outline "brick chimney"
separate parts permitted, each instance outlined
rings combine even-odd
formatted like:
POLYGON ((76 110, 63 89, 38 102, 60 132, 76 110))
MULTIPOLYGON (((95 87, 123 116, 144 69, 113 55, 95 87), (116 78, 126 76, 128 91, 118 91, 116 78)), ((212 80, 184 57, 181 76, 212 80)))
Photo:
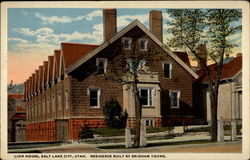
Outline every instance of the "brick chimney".
POLYGON ((117 15, 116 9, 103 9, 103 37, 104 35, 103 39, 104 41, 108 40, 112 37, 117 33, 117 20, 116 13, 117 15))
POLYGON ((163 39, 163 28, 162 21, 163 17, 162 16, 162 12, 160 11, 152 10, 153 11, 150 11, 149 22, 150 28, 150 30, 162 43, 163 39))
MULTIPOLYGON (((206 44, 200 44, 197 49, 198 52, 201 58, 201 61, 205 62, 207 65, 207 57, 206 48, 206 44)), ((201 63, 199 59, 198 62, 198 68, 202 69, 201 63)))

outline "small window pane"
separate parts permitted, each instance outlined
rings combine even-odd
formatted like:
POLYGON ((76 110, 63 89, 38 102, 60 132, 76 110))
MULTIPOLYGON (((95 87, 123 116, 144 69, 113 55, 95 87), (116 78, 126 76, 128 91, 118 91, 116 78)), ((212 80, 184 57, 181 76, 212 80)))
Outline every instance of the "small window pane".
POLYGON ((178 105, 178 99, 177 94, 179 93, 175 92, 171 92, 171 106, 177 107, 178 105))
POLYGON ((124 48, 129 48, 129 41, 130 40, 126 39, 124 41, 124 48))
POLYGON ((97 99, 90 99, 90 106, 98 106, 97 99))
POLYGON ((144 89, 141 89, 141 97, 146 97, 147 99, 148 95, 148 90, 144 89))
POLYGON ((98 106, 98 90, 90 90, 90 106, 98 106))
POLYGON ((94 90, 90 91, 90 97, 93 98, 97 98, 97 91, 92 91, 94 90))
POLYGON ((100 74, 104 74, 104 61, 103 60, 99 60, 98 67, 98 73, 100 74))
POLYGON ((170 78, 170 64, 168 63, 164 63, 164 77, 166 78, 170 78))
POLYGON ((141 49, 145 50, 146 48, 146 40, 140 40, 140 49, 141 49))

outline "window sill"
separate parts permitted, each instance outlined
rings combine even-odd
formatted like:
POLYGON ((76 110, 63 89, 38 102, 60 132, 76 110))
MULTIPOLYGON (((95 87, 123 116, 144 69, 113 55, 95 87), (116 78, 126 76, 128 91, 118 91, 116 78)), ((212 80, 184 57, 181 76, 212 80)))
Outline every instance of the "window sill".
POLYGON ((97 107, 97 109, 102 107, 98 106, 90 106, 90 108, 96 109, 97 107))
POLYGON ((154 106, 142 106, 142 108, 148 108, 151 109, 156 107, 154 106))
POLYGON ((179 105, 178 107, 171 107, 171 109, 180 109, 179 105))

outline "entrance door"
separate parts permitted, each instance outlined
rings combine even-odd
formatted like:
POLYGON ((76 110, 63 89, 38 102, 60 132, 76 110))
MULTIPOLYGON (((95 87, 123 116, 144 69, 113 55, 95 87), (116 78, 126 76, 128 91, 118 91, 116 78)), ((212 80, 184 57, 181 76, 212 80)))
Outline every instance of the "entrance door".
POLYGON ((56 140, 58 141, 62 141, 64 142, 68 140, 68 120, 56 120, 56 140))

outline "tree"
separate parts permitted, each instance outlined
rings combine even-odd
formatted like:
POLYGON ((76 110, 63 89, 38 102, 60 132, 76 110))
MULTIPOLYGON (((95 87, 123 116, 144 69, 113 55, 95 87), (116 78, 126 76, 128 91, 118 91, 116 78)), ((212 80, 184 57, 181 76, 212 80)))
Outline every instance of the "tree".
POLYGON ((199 63, 202 68, 209 79, 208 87, 210 96, 211 112, 211 141, 217 141, 217 120, 218 98, 218 94, 219 84, 221 76, 222 70, 223 65, 224 55, 231 53, 231 49, 236 45, 229 41, 229 37, 241 30, 241 26, 237 23, 241 18, 241 10, 235 9, 168 9, 167 12, 172 19, 168 23, 169 27, 169 31, 173 37, 169 39, 168 44, 172 47, 182 49, 186 49, 199 63), (206 61, 214 62, 215 70, 211 71, 206 61), (200 53, 202 47, 205 43, 208 47, 207 52, 200 53))
POLYGON ((127 119, 128 115, 126 109, 123 113, 123 111, 121 106, 116 100, 112 99, 111 100, 107 102, 103 109, 104 115, 105 113, 106 120, 108 127, 113 128, 119 128, 117 129, 125 128, 126 126, 127 119))
POLYGON ((105 75, 106 79, 122 83, 123 85, 127 85, 127 87, 131 87, 135 104, 134 103, 136 117, 135 128, 135 134, 134 143, 133 147, 140 147, 140 131, 141 125, 142 107, 140 99, 139 91, 138 86, 140 74, 142 74, 147 67, 146 66, 162 59, 162 55, 161 55, 154 51, 156 49, 148 44, 148 49, 141 51, 139 41, 145 34, 145 33, 138 28, 134 28, 133 31, 129 31, 133 34, 129 36, 132 38, 129 39, 127 44, 122 45, 129 45, 128 49, 120 49, 121 44, 118 41, 113 44, 115 47, 110 51, 110 55, 114 55, 113 60, 109 62, 109 71, 105 75))
POLYGON ((13 80, 11 80, 10 84, 8 86, 7 90, 9 91, 15 88, 17 86, 15 85, 17 84, 13 85, 13 80))

